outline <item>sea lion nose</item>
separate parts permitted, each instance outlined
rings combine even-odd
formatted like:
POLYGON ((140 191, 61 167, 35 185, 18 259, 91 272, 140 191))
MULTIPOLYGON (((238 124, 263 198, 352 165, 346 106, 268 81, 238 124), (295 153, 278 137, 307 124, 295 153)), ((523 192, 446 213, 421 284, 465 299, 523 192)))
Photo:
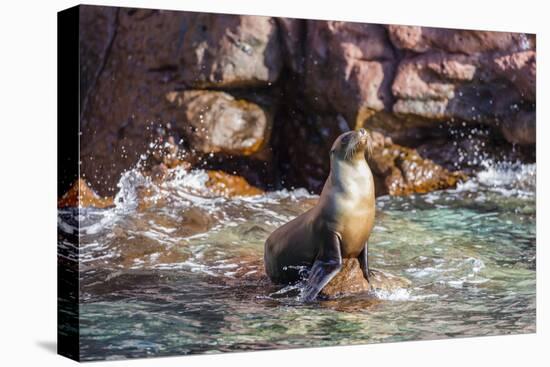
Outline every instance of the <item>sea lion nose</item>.
POLYGON ((366 130, 364 128, 360 128, 358 131, 361 136, 367 135, 366 134, 366 130))

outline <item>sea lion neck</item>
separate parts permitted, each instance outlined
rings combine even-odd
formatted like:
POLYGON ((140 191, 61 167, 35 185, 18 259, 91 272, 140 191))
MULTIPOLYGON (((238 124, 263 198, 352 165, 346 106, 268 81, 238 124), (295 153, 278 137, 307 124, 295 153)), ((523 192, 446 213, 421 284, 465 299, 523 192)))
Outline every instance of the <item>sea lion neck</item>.
POLYGON ((354 191, 359 188, 358 185, 360 186, 367 185, 372 176, 371 172, 366 160, 363 158, 349 160, 337 159, 331 160, 331 170, 329 176, 329 178, 331 185, 340 187, 344 191, 351 189, 354 191))
POLYGON ((345 159, 341 157, 331 157, 330 162, 330 167, 331 169, 339 165, 346 165, 354 167, 358 167, 364 164, 367 164, 366 158, 365 154, 367 153, 363 150, 356 152, 353 156, 347 159, 345 159))

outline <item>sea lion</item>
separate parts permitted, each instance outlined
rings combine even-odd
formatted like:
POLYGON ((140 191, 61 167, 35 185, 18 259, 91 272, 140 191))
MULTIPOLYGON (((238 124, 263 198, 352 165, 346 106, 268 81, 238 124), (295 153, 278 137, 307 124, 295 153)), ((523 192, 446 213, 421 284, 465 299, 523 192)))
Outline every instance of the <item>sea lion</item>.
POLYGON ((365 153, 370 154, 372 147, 372 136, 364 129, 343 133, 335 141, 330 152, 330 172, 316 206, 275 230, 266 240, 264 250, 264 261, 267 274, 274 283, 290 283, 300 279, 301 269, 310 268, 308 279, 301 300, 312 301, 323 288, 341 270, 343 258, 358 258, 364 276, 368 282, 369 277, 367 241, 374 225, 375 213, 375 194, 372 174, 365 158, 365 153))

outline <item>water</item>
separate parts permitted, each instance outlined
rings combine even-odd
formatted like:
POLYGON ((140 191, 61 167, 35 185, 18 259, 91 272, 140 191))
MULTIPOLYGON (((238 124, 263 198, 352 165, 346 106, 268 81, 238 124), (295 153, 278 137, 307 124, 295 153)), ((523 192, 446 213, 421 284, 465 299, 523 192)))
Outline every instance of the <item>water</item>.
MULTIPOLYGON (((211 196, 204 184, 207 178, 204 172, 175 169, 167 182, 157 185, 132 170, 121 179, 116 209, 82 209, 80 215, 80 351, 82 360, 92 360, 297 347, 340 345, 534 332, 536 315, 535 165, 504 164, 488 166, 473 179, 455 189, 406 197, 378 197, 376 226, 370 240, 370 262, 372 267, 411 280, 411 287, 319 301, 306 305, 298 303, 299 285, 281 288, 270 283, 263 273, 263 243, 272 230, 312 206, 317 198, 302 190, 273 192, 261 196, 229 199, 211 196)), ((74 210, 59 211, 60 234, 73 232, 71 224, 74 210)), ((60 253, 69 256, 68 246, 60 240, 60 253)))

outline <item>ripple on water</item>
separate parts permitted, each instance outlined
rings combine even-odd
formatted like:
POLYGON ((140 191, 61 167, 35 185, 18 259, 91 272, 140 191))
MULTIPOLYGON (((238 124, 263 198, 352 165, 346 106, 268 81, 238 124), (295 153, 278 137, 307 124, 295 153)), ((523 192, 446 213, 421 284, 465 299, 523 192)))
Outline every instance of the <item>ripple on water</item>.
POLYGON ((475 177, 455 189, 405 197, 378 197, 376 226, 369 242, 369 258, 371 266, 411 280, 411 287, 316 302, 307 306, 296 301, 304 284, 277 286, 270 283, 263 271, 263 241, 274 229, 314 205, 316 197, 303 190, 283 190, 252 197, 228 198, 212 197, 205 185, 208 175, 203 171, 172 170, 168 181, 158 186, 136 171, 129 171, 121 179, 115 207, 110 209, 82 209, 78 217, 72 209, 59 210, 60 256, 79 258, 81 269, 81 348, 84 360, 240 350, 283 348, 290 346, 313 346, 531 332, 535 331, 535 276, 536 252, 535 165, 502 164, 489 166, 475 177), (81 248, 75 249, 67 238, 76 233, 80 236, 81 248))

